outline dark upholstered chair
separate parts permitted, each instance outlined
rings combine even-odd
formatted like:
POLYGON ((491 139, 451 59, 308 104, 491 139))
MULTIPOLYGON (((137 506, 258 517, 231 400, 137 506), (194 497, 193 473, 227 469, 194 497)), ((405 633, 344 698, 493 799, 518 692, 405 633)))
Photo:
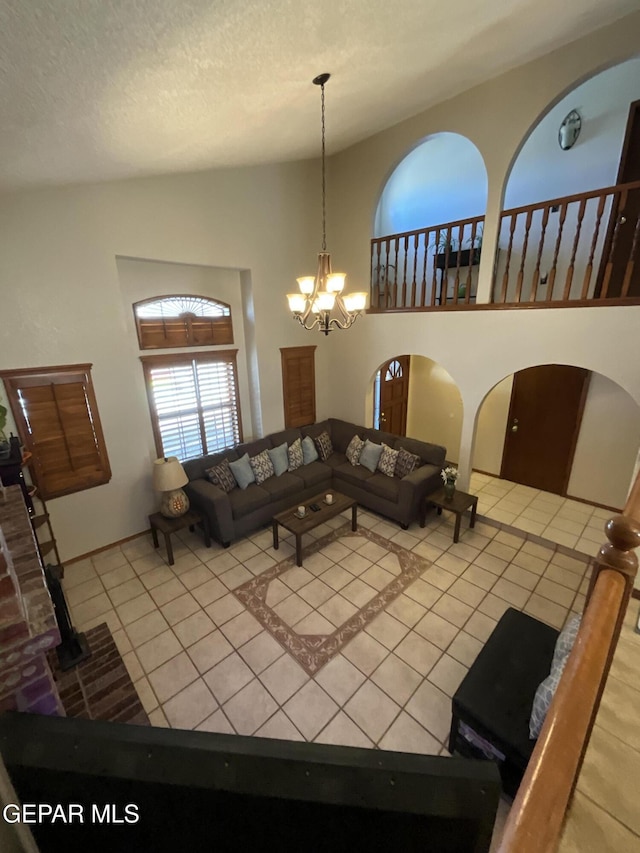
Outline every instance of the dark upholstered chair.
POLYGON ((549 674, 555 645, 559 632, 546 624, 511 607, 505 612, 457 690, 452 700, 452 722, 448 750, 472 757, 493 758, 498 764, 505 793, 514 797, 536 742, 529 737, 529 722, 534 696, 538 685, 549 674))

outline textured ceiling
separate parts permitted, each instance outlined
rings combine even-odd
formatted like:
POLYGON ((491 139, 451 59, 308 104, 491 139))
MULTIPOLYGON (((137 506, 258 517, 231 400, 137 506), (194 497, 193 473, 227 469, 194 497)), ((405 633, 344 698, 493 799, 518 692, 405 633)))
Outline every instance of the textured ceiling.
POLYGON ((459 0, 453 5, 429 0, 235 0, 0 0, 0 189, 46 184, 97 180, 303 158, 319 153, 319 92, 310 80, 323 70, 333 73, 326 90, 328 152, 335 152, 467 88, 577 38, 638 8, 638 0, 459 0))

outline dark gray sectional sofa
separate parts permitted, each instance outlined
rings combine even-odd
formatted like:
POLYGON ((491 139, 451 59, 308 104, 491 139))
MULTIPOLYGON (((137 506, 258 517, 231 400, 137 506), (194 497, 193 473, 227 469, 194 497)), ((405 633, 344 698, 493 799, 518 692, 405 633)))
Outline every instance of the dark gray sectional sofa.
POLYGON ((275 514, 332 488, 357 500, 359 504, 398 522, 405 528, 418 517, 419 506, 424 496, 436 490, 441 484, 440 472, 445 460, 446 451, 444 447, 329 418, 325 421, 298 429, 288 429, 216 454, 185 461, 183 465, 190 482, 184 487, 194 509, 207 516, 212 536, 226 547, 234 540, 269 522, 275 514), (290 445, 299 437, 309 436, 315 438, 325 431, 329 433, 334 451, 325 462, 317 460, 293 471, 269 478, 260 485, 253 483, 243 490, 236 488, 228 494, 207 480, 206 470, 224 460, 233 461, 248 453, 251 458, 267 448, 274 448, 285 442, 290 445), (352 466, 344 454, 355 434, 378 444, 383 442, 393 448, 402 448, 420 457, 421 465, 402 479, 387 476, 379 471, 372 473, 362 465, 352 466))

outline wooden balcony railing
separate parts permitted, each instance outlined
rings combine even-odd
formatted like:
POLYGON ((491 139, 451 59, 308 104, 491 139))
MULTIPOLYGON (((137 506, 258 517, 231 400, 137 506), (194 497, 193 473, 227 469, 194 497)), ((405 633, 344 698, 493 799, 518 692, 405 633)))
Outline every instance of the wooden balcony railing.
POLYGON ((371 239, 371 288, 370 311, 408 310, 444 306, 448 304, 469 304, 475 301, 475 290, 482 243, 483 217, 459 220, 432 227, 371 239))
POLYGON ((580 629, 506 824, 499 853, 552 853, 557 849, 565 817, 579 774, 619 636, 638 566, 634 549, 640 546, 640 477, 639 473, 622 515, 608 521, 606 529, 608 542, 602 546, 594 564, 587 601, 580 629))
POLYGON ((504 210, 501 215, 492 302, 513 305, 530 305, 539 303, 586 304, 608 304, 640 297, 640 181, 504 210))
MULTIPOLYGON (((491 302, 481 307, 566 307, 623 304, 640 304, 640 181, 629 183, 506 210, 501 213, 494 262, 491 302)), ((470 308, 476 303, 478 272, 482 248, 483 216, 371 239, 371 312, 470 308)))

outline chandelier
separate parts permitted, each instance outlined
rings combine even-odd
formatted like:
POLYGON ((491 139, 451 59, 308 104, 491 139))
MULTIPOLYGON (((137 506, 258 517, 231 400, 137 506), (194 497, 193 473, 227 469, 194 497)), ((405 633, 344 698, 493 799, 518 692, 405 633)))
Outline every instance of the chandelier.
POLYGON ((357 292, 343 295, 346 274, 332 272, 330 255, 326 250, 325 130, 325 102, 324 87, 330 76, 327 72, 314 78, 313 84, 321 86, 322 144, 321 154, 322 172, 322 250, 318 255, 318 267, 316 276, 304 276, 297 279, 300 293, 287 294, 290 312, 306 330, 317 328, 327 336, 333 328, 348 329, 366 307, 367 292, 357 292))

